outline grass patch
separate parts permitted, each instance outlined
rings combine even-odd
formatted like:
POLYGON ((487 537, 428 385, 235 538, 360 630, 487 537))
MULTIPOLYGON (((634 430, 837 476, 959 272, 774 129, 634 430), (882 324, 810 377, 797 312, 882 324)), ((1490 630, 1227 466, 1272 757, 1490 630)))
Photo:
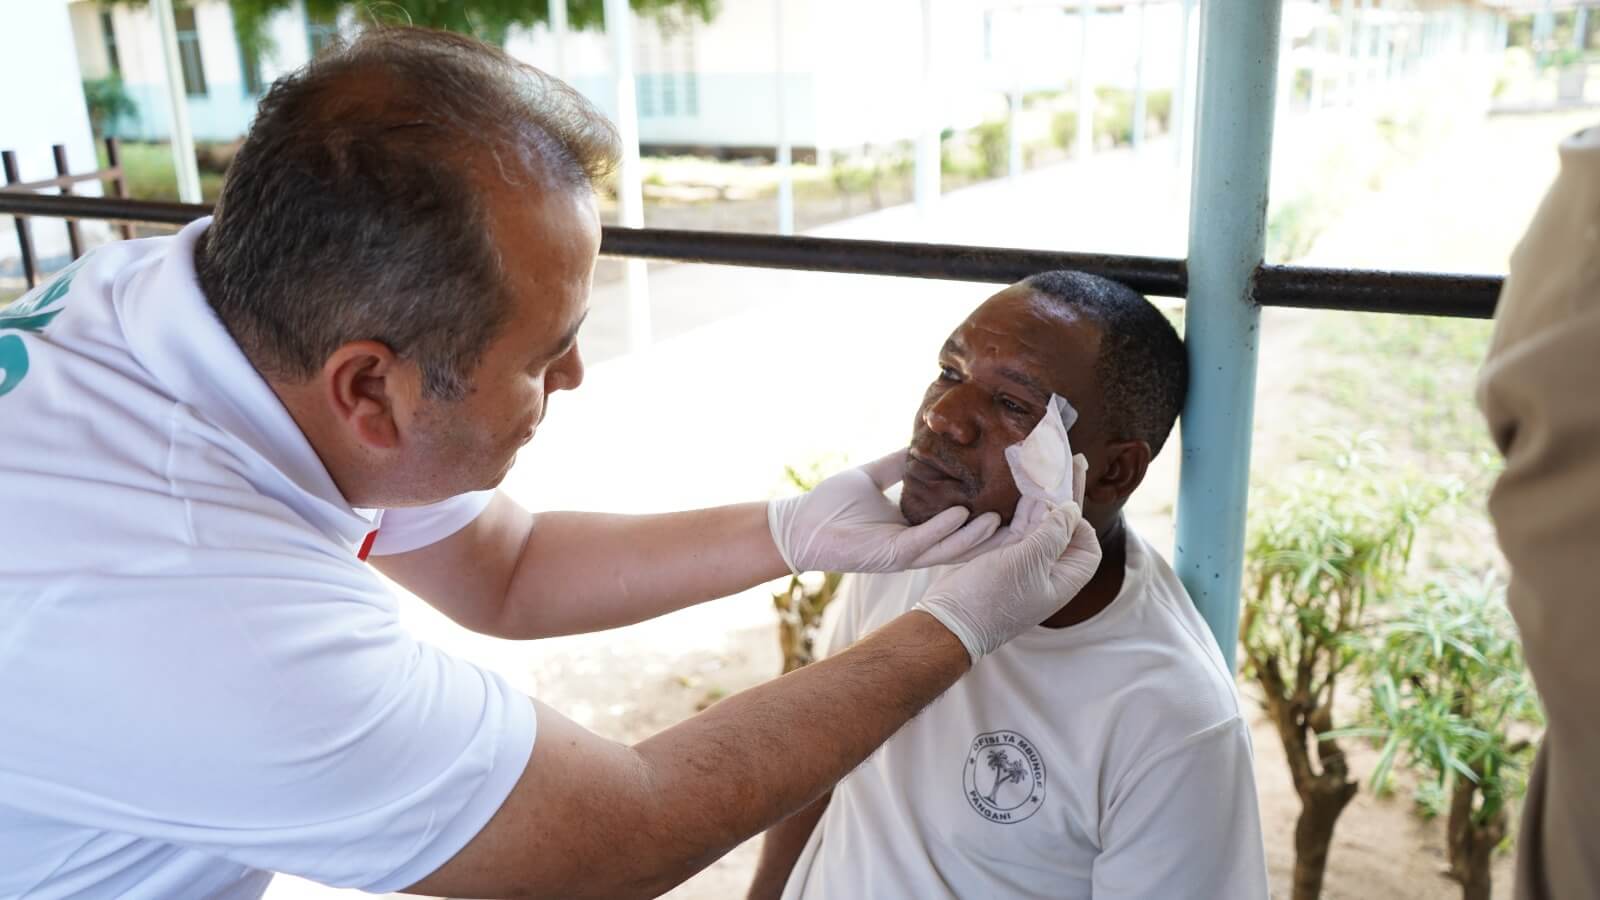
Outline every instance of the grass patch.
POLYGON ((1306 379, 1300 392, 1322 402, 1315 412, 1319 424, 1338 432, 1361 434, 1385 451, 1385 466, 1419 480, 1453 482, 1454 498, 1419 534, 1423 567, 1434 571, 1465 567, 1480 570, 1489 560, 1493 539, 1486 511, 1487 493, 1503 464, 1490 440, 1475 401, 1477 373, 1488 346, 1493 324, 1475 320, 1362 313, 1330 313, 1311 341, 1318 357, 1327 360, 1306 379))
MULTIPOLYGON (((127 195, 132 199, 175 202, 179 200, 174 164, 170 147, 165 143, 123 142, 119 148, 127 195)), ((222 173, 201 170, 200 177, 203 202, 213 202, 219 196, 223 179, 222 173)), ((97 147, 98 165, 103 168, 107 165, 104 145, 97 147)))

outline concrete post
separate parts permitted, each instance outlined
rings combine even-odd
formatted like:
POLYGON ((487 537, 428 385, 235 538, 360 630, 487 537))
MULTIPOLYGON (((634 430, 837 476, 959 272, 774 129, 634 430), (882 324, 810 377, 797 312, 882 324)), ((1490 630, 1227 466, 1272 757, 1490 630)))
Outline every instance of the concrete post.
POLYGON ((775 105, 776 125, 776 163, 778 178, 778 230, 780 235, 794 235, 795 225, 791 140, 788 130, 787 116, 785 47, 784 0, 774 0, 775 11, 774 56, 776 101, 775 105))
POLYGON ((914 199, 919 212, 926 214, 936 205, 941 189, 940 121, 937 114, 938 106, 934 82, 934 0, 921 0, 922 58, 921 94, 918 104, 920 115, 914 174, 914 199))
POLYGON ((1091 69, 1089 63, 1089 40, 1090 24, 1094 13, 1093 0, 1080 0, 1080 39, 1077 93, 1077 118, 1076 155, 1079 160, 1087 160, 1093 152, 1094 98, 1091 81, 1091 69))
POLYGON ((1174 164, 1181 170, 1185 165, 1190 153, 1189 123, 1190 97, 1192 90, 1190 84, 1191 33, 1192 14, 1195 0, 1181 0, 1179 65, 1173 98, 1171 131, 1174 139, 1174 164))
POLYGON ((200 203, 202 199, 193 137, 188 116, 187 94, 182 71, 176 35, 176 26, 172 0, 151 0, 150 11, 155 20, 161 44, 171 120, 170 148, 174 161, 179 200, 185 203, 200 203))
POLYGON ((552 64, 553 74, 564 80, 568 79, 566 56, 566 41, 569 29, 568 0, 550 0, 550 29, 553 45, 552 64))
POLYGON ((1138 35, 1134 99, 1133 103, 1131 144, 1136 152, 1142 148, 1144 137, 1147 101, 1145 92, 1147 48, 1147 12, 1145 0, 1138 0, 1138 35))
MULTIPOLYGON (((612 53, 617 126, 622 146, 622 157, 617 186, 619 205, 619 224, 625 227, 643 227, 642 178, 632 37, 632 15, 627 0, 604 0, 605 27, 610 39, 612 53)), ((652 339, 646 261, 637 257, 625 261, 630 349, 636 351, 646 348, 652 339)))

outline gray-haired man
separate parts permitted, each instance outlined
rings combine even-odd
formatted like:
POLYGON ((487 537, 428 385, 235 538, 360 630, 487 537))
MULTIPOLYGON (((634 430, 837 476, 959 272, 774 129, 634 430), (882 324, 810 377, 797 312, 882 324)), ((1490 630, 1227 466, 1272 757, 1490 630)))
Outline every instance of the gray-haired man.
POLYGON ((657 894, 818 795, 992 649, 1055 609, 1049 599, 1092 573, 1099 549, 1073 503, 1026 537, 1001 548, 996 519, 955 507, 911 528, 881 493, 904 469, 904 452, 832 479, 802 498, 646 517, 527 512, 492 490, 537 428, 550 395, 582 382, 578 342, 601 231, 591 184, 615 156, 612 129, 570 89, 468 38, 411 29, 378 30, 273 86, 236 161, 215 214, 172 237, 108 246, 0 313, 0 488, 7 532, 0 546, 0 849, 0 896, 258 897, 275 870, 338 885, 461 896, 637 896, 657 894), (936 597, 830 661, 738 697, 632 748, 600 739, 483 671, 418 642, 399 627, 395 602, 365 560, 471 629, 515 640, 618 626, 739 590, 795 568, 884 571, 961 559, 992 547, 941 581, 936 597))

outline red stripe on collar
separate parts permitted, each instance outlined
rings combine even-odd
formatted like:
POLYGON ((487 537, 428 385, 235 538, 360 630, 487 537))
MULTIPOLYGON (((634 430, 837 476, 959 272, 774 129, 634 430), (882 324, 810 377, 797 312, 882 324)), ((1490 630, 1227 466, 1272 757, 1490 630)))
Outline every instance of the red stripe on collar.
POLYGON ((367 534, 357 554, 359 560, 366 561, 370 553, 379 530, 375 529, 367 534))

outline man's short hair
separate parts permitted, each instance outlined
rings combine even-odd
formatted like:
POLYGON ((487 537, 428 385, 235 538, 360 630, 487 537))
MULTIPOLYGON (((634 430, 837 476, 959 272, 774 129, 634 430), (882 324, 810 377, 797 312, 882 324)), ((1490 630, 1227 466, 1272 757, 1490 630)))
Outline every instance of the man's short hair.
POLYGON ((1030 289, 1065 306, 1100 327, 1101 343, 1094 370, 1104 397, 1108 428, 1114 439, 1144 440, 1155 455, 1160 451, 1185 403, 1188 379, 1186 347, 1169 320, 1146 297, 1118 282, 1076 271, 1060 270, 1036 274, 1023 281, 1030 289))
POLYGON ((275 378, 296 382, 311 377, 338 346, 356 340, 379 340, 420 367, 426 394, 448 401, 466 394, 469 375, 509 310, 499 250, 491 234, 487 201, 495 189, 590 190, 613 169, 618 155, 617 133, 587 100, 563 83, 470 37, 412 27, 380 27, 336 47, 274 84, 260 103, 251 131, 231 165, 214 217, 196 254, 197 275, 209 303, 257 368, 275 378))

